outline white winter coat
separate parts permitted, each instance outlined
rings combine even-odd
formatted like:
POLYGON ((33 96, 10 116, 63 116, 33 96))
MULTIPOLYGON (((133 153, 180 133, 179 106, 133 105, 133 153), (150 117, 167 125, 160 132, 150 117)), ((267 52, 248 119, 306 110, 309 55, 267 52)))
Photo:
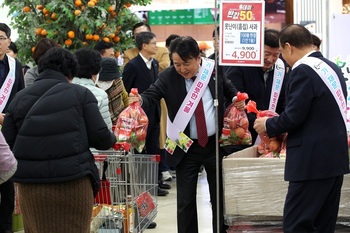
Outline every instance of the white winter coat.
POLYGON ((72 82, 73 83, 78 84, 87 88, 88 89, 93 93, 96 98, 98 102, 98 106, 101 114, 107 126, 111 131, 112 129, 112 124, 109 109, 108 101, 109 101, 107 93, 103 90, 95 86, 95 85, 92 79, 81 78, 75 77, 72 82))

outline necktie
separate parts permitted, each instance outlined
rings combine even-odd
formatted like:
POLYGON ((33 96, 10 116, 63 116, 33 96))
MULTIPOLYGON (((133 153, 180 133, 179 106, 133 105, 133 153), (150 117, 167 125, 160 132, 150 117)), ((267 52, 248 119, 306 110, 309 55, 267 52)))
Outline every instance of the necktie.
MULTIPOLYGON (((3 61, 0 61, 0 84, 1 84, 3 83, 6 78, 6 67, 3 61)), ((1 88, 1 85, 0 86, 1 88)))
POLYGON ((203 103, 202 98, 201 98, 199 102, 195 111, 196 125, 197 128, 198 144, 203 147, 207 144, 208 140, 207 130, 205 118, 203 103))

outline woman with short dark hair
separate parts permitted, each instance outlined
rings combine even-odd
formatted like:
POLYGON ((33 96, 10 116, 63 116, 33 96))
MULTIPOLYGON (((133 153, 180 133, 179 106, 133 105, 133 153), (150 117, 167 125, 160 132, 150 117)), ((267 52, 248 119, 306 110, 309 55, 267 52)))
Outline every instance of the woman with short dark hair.
POLYGON ((111 117, 109 111, 109 102, 107 93, 103 90, 96 86, 99 79, 99 73, 101 70, 101 64, 102 57, 98 51, 90 48, 81 48, 76 51, 75 55, 78 61, 80 67, 77 73, 72 82, 83 86, 89 89, 93 93, 97 100, 98 104, 99 110, 106 124, 111 131, 112 129, 112 124, 111 117))
POLYGON ((79 85, 70 84, 78 69, 78 62, 74 55, 65 49, 57 47, 48 50, 39 62, 39 77, 31 86, 18 93, 10 104, 3 125, 2 131, 18 162, 18 168, 12 180, 18 183, 19 191, 19 200, 23 216, 24 228, 26 232, 46 233, 65 232, 65 233, 90 232, 91 211, 94 203, 94 199, 99 187, 99 176, 90 147, 102 150, 106 150, 112 147, 116 140, 115 136, 107 127, 100 114, 95 97, 89 90, 79 85))

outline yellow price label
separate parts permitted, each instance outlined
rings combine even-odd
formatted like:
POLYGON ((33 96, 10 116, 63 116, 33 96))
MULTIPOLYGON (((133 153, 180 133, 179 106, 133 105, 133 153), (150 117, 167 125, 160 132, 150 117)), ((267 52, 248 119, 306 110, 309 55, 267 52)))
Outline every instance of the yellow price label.
POLYGON ((249 21, 253 20, 253 15, 252 11, 240 11, 240 20, 245 21, 245 20, 249 21))

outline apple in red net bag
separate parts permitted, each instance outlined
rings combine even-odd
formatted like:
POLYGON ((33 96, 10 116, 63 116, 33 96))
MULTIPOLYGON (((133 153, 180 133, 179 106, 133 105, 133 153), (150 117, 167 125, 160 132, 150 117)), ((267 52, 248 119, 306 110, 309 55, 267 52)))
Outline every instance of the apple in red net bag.
MULTIPOLYGON (((141 153, 144 147, 147 133, 148 123, 148 118, 144 111, 138 102, 133 102, 121 112, 116 123, 114 133, 117 139, 117 143, 124 142, 128 143, 140 153, 141 153)), ((137 88, 132 88, 131 93, 137 96, 138 92, 137 88)))
MULTIPOLYGON (((286 153, 286 148, 285 141, 287 134, 283 134, 276 137, 271 138, 270 139, 266 133, 262 133, 264 134, 259 134, 258 139, 258 141, 260 136, 260 141, 257 147, 258 156, 262 158, 280 158, 285 157, 286 153)), ((257 110, 255 101, 249 100, 246 106, 246 108, 248 113, 256 113, 257 117, 257 118, 264 117, 272 117, 277 116, 279 115, 275 112, 270 110, 265 110, 261 111, 257 110)))
MULTIPOLYGON (((234 102, 230 105, 229 105, 224 114, 222 133, 219 140, 221 146, 236 145, 252 145, 252 139, 251 134, 248 129, 249 123, 245 110, 241 110, 234 106, 234 102)), ((248 95, 245 93, 238 92, 236 96, 237 96, 237 101, 240 101, 248 99, 248 95)))

